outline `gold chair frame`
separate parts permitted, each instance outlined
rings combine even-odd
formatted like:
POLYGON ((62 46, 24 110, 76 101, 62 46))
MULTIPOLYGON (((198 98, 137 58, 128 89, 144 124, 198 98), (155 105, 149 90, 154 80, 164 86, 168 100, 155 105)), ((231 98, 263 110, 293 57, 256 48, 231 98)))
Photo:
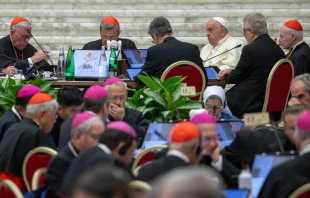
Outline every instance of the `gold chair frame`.
POLYGON ((48 154, 52 156, 53 156, 57 155, 57 151, 55 151, 55 150, 48 147, 38 147, 36 148, 35 148, 28 152, 28 153, 25 158, 23 162, 23 166, 22 168, 24 181, 28 191, 31 191, 31 188, 29 183, 28 182, 27 176, 26 173, 26 165, 30 157, 34 154, 39 153, 43 153, 48 154))
POLYGON ((290 194, 289 198, 296 198, 300 195, 306 192, 310 191, 310 183, 306 183, 308 184, 305 184, 299 187, 294 191, 292 192, 294 193, 290 194))
POLYGON ((152 190, 151 186, 147 183, 143 181, 135 180, 133 182, 132 180, 129 184, 130 188, 132 189, 136 189, 144 191, 148 191, 152 190))
POLYGON ((39 181, 41 176, 46 174, 47 170, 47 168, 39 168, 39 169, 35 171, 32 179, 32 190, 37 190, 39 187, 39 181))
POLYGON ((10 180, 6 179, 5 180, 1 180, 0 183, 0 188, 5 187, 7 188, 14 194, 15 198, 22 198, 24 197, 21 192, 19 188, 17 187, 15 183, 10 180))
POLYGON ((198 65, 190 61, 182 60, 184 61, 179 61, 172 64, 166 68, 161 77, 161 81, 164 81, 166 76, 167 76, 167 75, 174 67, 183 65, 187 65, 195 67, 200 72, 201 76, 203 79, 203 86, 202 84, 203 90, 201 92, 199 99, 200 102, 202 99, 202 95, 204 94, 202 94, 206 86, 206 79, 204 75, 204 73, 198 65))

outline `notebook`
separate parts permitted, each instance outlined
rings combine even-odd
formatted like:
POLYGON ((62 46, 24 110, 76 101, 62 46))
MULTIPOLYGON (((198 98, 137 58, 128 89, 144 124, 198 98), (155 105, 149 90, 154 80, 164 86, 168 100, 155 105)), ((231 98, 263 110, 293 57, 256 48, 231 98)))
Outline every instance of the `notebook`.
POLYGON ((123 53, 125 56, 127 62, 131 69, 132 68, 140 68, 144 65, 146 58, 147 54, 147 50, 145 49, 123 49, 123 53))
POLYGON ((211 66, 209 67, 205 67, 206 72, 208 77, 209 78, 207 79, 212 81, 213 79, 213 81, 220 80, 220 78, 218 76, 219 71, 220 71, 217 66, 211 66))
MULTIPOLYGON (((100 62, 101 56, 101 50, 74 50, 74 55, 75 75, 75 79, 78 80, 97 80, 98 78, 98 66, 100 62)), ((109 61, 111 52, 110 50, 106 50, 105 52, 107 61, 109 61)), ((116 54, 118 57, 119 52, 120 51, 116 50, 116 54)))
POLYGON ((218 120, 217 123, 217 130, 220 137, 220 139, 222 147, 223 148, 231 144, 231 142, 235 139, 236 133, 237 132, 241 130, 244 124, 245 123, 241 120, 218 120))
POLYGON ((142 69, 138 68, 126 68, 126 70, 128 74, 130 80, 133 81, 134 81, 134 77, 137 76, 142 69))
POLYGON ((222 192, 225 197, 226 198, 248 198, 250 191, 248 190, 231 189, 225 189, 227 190, 223 190, 222 192))
POLYGON ((295 155, 256 155, 255 158, 252 168, 252 197, 254 198, 258 197, 260 191, 266 179, 272 168, 287 161, 297 158, 296 157, 295 155))

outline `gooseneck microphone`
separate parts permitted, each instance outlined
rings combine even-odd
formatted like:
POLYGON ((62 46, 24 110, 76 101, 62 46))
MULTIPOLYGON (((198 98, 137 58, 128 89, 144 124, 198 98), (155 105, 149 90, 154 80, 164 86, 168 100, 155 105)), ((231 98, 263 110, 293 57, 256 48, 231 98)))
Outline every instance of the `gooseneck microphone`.
POLYGON ((11 57, 4 54, 0 54, 0 56, 5 57, 11 60, 18 61, 16 62, 21 62, 25 63, 29 65, 29 63, 25 61, 14 58, 11 57))
POLYGON ((205 62, 214 58, 218 56, 228 52, 234 49, 238 48, 242 46, 242 44, 240 44, 228 50, 214 56, 205 60, 202 61, 205 62))
POLYGON ((47 54, 40 45, 37 41, 33 35, 33 33, 32 35, 29 29, 27 29, 28 34, 31 36, 32 36, 32 37, 41 50, 42 50, 47 57, 48 59, 52 64, 53 65, 54 65, 52 61, 47 54))

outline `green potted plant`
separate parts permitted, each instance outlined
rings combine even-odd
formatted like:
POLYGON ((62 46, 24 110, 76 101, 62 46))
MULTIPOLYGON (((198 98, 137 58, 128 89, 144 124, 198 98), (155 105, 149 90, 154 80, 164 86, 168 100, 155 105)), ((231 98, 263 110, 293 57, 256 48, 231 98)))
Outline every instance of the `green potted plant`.
POLYGON ((147 122, 160 122, 174 120, 183 120, 189 118, 189 111, 192 109, 196 109, 201 108, 201 101, 191 101, 189 97, 185 96, 181 96, 181 87, 186 86, 186 84, 182 83, 186 77, 183 78, 179 76, 172 77, 162 82, 161 80, 155 77, 146 76, 142 75, 138 75, 138 77, 147 87, 136 90, 129 89, 134 92, 133 96, 128 98, 125 105, 126 107, 136 109, 142 112, 145 117, 147 122))
POLYGON ((15 80, 11 78, 7 78, 9 79, 4 79, 0 80, 0 115, 7 110, 12 107, 15 103, 17 93, 21 87, 26 86, 24 85, 30 84, 38 86, 41 90, 41 91, 46 93, 50 95, 54 98, 57 96, 57 90, 51 87, 52 83, 52 81, 46 81, 42 79, 38 79, 29 81, 25 81, 20 79, 15 80))

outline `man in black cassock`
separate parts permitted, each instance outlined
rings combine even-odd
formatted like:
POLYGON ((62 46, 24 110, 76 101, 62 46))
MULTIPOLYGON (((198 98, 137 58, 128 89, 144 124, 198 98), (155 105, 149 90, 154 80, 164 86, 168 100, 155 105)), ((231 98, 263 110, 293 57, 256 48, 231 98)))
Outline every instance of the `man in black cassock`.
POLYGON ((19 122, 25 117, 26 113, 26 107, 28 102, 32 96, 41 91, 37 86, 31 85, 26 85, 19 90, 16 97, 16 101, 14 106, 3 113, 0 118, 0 143, 5 134, 6 130, 14 124, 19 122))
POLYGON ((289 197, 294 190, 303 185, 310 182, 310 173, 309 169, 310 159, 310 125, 309 121, 310 117, 310 112, 308 111, 301 114, 297 121, 296 134, 296 139, 298 146, 299 155, 297 158, 279 165, 272 169, 263 185, 258 197, 261 198, 278 198, 289 197))
POLYGON ((286 55, 287 58, 292 61, 294 68, 294 76, 295 76, 306 73, 310 73, 310 52, 309 45, 303 41, 303 29, 300 23, 296 20, 289 20, 282 26, 280 32, 279 45, 284 49, 289 50, 289 51, 286 55))
POLYGON ((120 32, 121 34, 120 27, 118 20, 112 16, 108 16, 101 21, 100 26, 100 31, 101 39, 94 41, 88 43, 84 45, 83 50, 101 50, 104 45, 107 49, 107 42, 108 40, 112 41, 113 40, 122 42, 122 46, 121 49, 137 49, 135 43, 129 39, 119 38, 120 32))
POLYGON ((57 110, 58 104, 52 97, 47 94, 43 93, 36 93, 29 101, 27 107, 26 113, 26 117, 20 122, 14 125, 7 130, 2 140, 0 147, 0 171, 3 172, 8 171, 17 177, 22 177, 22 166, 24 159, 28 153, 28 152, 37 147, 42 146, 48 147, 53 149, 57 149, 54 143, 47 133, 49 133, 52 128, 55 121, 55 115, 57 110))
POLYGON ((132 160, 133 152, 137 146, 136 134, 134 130, 126 123, 121 121, 117 121, 111 123, 107 125, 107 129, 103 133, 100 139, 98 146, 90 148, 80 153, 78 157, 74 160, 66 174, 63 180, 59 193, 66 196, 71 195, 74 186, 76 182, 78 177, 86 170, 91 168, 99 164, 108 164, 119 167, 132 176, 132 180, 134 178, 128 165, 132 160))
POLYGON ((49 65, 46 61, 48 58, 46 54, 41 50, 37 51, 29 42, 32 37, 31 33, 32 27, 30 22, 26 18, 20 17, 15 17, 11 23, 10 30, 10 34, 0 39, 0 54, 0 69, 5 73, 10 76, 15 74, 17 69, 23 71, 24 75, 28 68, 35 68, 32 66, 36 66, 49 65))
POLYGON ((47 184, 52 187, 52 191, 56 193, 61 185, 63 179, 73 160, 77 157, 79 153, 85 150, 90 147, 96 146, 104 130, 104 126, 102 120, 97 116, 91 112, 84 112, 76 115, 73 121, 72 128, 71 139, 64 148, 61 149, 56 156, 55 155, 49 164, 47 171, 46 178, 47 184))

